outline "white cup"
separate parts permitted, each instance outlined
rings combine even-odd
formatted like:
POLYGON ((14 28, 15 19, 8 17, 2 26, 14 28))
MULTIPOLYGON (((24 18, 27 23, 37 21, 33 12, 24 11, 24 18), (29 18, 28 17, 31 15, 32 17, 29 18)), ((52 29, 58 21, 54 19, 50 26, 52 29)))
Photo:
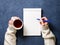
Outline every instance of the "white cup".
POLYGON ((13 20, 13 25, 12 26, 13 28, 18 30, 22 28, 23 26, 22 20, 18 17, 11 17, 11 20, 13 20))

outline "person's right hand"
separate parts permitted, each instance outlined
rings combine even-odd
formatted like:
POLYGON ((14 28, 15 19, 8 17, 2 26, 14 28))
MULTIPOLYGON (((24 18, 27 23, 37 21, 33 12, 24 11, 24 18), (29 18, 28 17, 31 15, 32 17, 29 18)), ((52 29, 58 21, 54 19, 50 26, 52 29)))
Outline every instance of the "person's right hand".
POLYGON ((40 24, 43 26, 48 25, 48 22, 44 22, 44 20, 49 20, 45 17, 42 17, 40 21, 40 24))
POLYGON ((48 22, 44 22, 44 20, 49 20, 45 17, 42 17, 40 21, 41 26, 42 24, 42 29, 46 30, 46 29, 50 28, 48 26, 48 22))

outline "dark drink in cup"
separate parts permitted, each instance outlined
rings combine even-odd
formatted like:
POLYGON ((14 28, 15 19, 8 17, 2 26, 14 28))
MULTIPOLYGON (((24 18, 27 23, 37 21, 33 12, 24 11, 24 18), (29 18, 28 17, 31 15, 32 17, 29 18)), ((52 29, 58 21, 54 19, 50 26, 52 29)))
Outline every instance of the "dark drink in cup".
POLYGON ((16 28, 20 28, 22 26, 22 22, 18 19, 14 21, 14 25, 16 28))

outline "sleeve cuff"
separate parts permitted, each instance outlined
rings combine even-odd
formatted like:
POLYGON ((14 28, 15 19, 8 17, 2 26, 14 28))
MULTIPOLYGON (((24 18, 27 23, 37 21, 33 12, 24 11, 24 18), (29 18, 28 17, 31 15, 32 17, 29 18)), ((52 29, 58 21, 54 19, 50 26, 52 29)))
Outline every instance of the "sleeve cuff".
POLYGON ((8 26, 7 31, 7 33, 14 33, 15 34, 17 30, 10 26, 8 26))
POLYGON ((42 26, 42 37, 45 38, 54 38, 55 36, 49 28, 47 24, 46 26, 42 26))

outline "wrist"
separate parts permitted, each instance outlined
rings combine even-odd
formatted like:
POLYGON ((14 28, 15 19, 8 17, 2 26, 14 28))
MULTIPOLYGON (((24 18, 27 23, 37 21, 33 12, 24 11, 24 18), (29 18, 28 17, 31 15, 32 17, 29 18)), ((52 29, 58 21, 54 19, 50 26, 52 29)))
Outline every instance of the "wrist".
POLYGON ((16 34, 17 30, 12 27, 10 24, 7 29, 7 33, 12 33, 16 34))
POLYGON ((48 23, 47 25, 43 25, 42 28, 42 30, 46 30, 49 29, 48 23))

